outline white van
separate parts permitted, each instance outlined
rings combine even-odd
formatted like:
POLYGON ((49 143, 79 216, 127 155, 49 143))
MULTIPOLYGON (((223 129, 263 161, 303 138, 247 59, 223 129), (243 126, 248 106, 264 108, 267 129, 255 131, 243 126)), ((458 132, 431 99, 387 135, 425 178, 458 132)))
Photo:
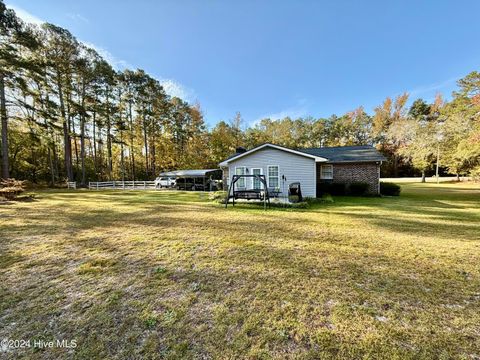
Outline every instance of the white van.
POLYGON ((176 183, 176 182, 175 178, 171 177, 157 177, 155 181, 155 188, 171 188, 175 187, 176 183))

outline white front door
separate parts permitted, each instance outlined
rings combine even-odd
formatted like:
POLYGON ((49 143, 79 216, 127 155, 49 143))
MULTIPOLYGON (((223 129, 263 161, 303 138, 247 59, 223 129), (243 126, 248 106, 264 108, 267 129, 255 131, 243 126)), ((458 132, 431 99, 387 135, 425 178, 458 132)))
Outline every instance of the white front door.
MULTIPOLYGON (((253 184, 252 188, 255 189, 259 189, 259 190, 263 188, 263 185, 261 181, 257 178, 252 178, 253 184)), ((262 168, 252 168, 252 175, 262 175, 263 171, 262 168)))

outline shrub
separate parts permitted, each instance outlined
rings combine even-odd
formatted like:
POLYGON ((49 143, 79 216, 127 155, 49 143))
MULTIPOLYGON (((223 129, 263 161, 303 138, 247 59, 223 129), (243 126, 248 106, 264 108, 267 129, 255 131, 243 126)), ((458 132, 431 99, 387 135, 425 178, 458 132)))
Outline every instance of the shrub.
POLYGON ((331 183, 330 190, 330 194, 333 195, 345 195, 346 193, 346 184, 344 183, 331 183))
POLYGON ((325 183, 319 182, 318 181, 316 189, 316 193, 317 197, 321 196, 329 192, 329 183, 325 183))
POLYGON ((321 197, 322 198, 304 197, 303 201, 294 203, 286 203, 278 201, 272 201, 269 206, 276 208, 299 209, 307 209, 316 204, 333 203, 334 201, 330 194, 326 194, 321 197))
POLYGON ((213 192, 209 192, 208 195, 209 200, 212 201, 224 200, 226 196, 226 191, 217 191, 213 192))
POLYGON ((321 196, 325 194, 335 195, 339 196, 347 194, 346 193, 346 184, 344 183, 328 182, 322 182, 317 185, 317 196, 321 196))
POLYGON ((217 191, 213 192, 209 192, 208 196, 208 200, 213 201, 219 204, 225 204, 227 193, 226 191, 217 191))
POLYGON ((329 194, 323 194, 321 197, 317 198, 310 197, 306 197, 305 196, 304 201, 311 205, 315 204, 328 203, 333 203, 334 201, 331 195, 329 194))
POLYGON ((294 209, 305 209, 309 208, 310 204, 308 202, 304 201, 301 202, 293 203, 292 203, 290 207, 294 209))
POLYGON ((478 166, 474 168, 470 171, 470 176, 471 176, 473 181, 478 182, 480 182, 480 166, 478 166))
POLYGON ((13 200, 21 193, 25 191, 25 181, 18 180, 14 179, 5 179, 0 182, 0 195, 8 200, 13 200))
POLYGON ((369 187, 369 184, 365 182, 352 182, 349 186, 349 192, 351 195, 358 196, 364 195, 367 191, 369 187))
POLYGON ((306 209, 308 208, 310 204, 309 203, 305 201, 294 203, 288 203, 273 201, 271 202, 270 203, 270 207, 275 208, 279 208, 298 209, 306 209))
POLYGON ((381 182, 380 185, 380 191, 381 195, 392 196, 399 196, 401 191, 401 187, 398 185, 394 183, 385 182, 381 182))

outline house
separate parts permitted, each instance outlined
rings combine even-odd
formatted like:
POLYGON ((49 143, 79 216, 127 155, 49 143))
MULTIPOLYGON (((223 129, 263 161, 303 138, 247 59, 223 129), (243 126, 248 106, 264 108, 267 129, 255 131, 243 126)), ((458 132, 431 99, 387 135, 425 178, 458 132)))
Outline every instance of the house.
MULTIPOLYGON (((233 175, 265 175, 269 189, 275 188, 282 194, 287 194, 289 183, 300 182, 303 196, 312 197, 317 197, 317 185, 323 182, 335 182, 349 184, 355 182, 365 182, 369 184, 369 193, 378 195, 379 191, 380 166, 385 159, 373 146, 354 146, 292 149, 277 145, 267 143, 251 149, 237 148, 237 152, 219 164, 223 172, 223 180, 225 188, 228 188, 233 175)), ((237 189, 261 189, 261 183, 255 178, 240 178, 235 185, 237 189)))

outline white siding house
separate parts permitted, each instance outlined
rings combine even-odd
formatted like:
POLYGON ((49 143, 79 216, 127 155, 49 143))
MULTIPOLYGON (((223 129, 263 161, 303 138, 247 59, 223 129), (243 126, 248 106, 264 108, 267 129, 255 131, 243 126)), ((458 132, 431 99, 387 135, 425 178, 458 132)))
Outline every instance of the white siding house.
MULTIPOLYGON (((360 182, 368 184, 368 194, 379 194, 380 189, 379 182, 379 170, 382 163, 387 159, 373 147, 368 145, 335 147, 313 148, 295 150, 281 146, 268 143, 249 150, 240 147, 233 155, 219 164, 223 172, 224 185, 228 188, 234 175, 264 175, 270 192, 273 189, 283 195, 287 195, 290 183, 299 182, 301 186, 302 195, 306 197, 316 197, 320 193, 321 187, 333 183, 342 183, 347 191, 351 183, 360 182)), ((235 190, 241 190, 262 189, 263 187, 259 180, 252 177, 241 177, 235 184, 235 190)))
MULTIPOLYGON (((266 176, 267 184, 269 188, 276 188, 283 194, 288 193, 288 185, 294 182, 301 182, 302 196, 311 197, 316 197, 316 161, 325 161, 327 160, 292 150, 269 144, 265 146, 257 148, 252 152, 247 152, 233 159, 224 161, 220 165, 223 169, 228 168, 227 186, 229 185, 233 175, 238 175, 245 174, 249 175, 256 174, 261 174, 266 176)), ((236 184, 237 189, 246 188, 250 189, 255 188, 261 188, 260 183, 254 183, 254 178, 241 178, 236 184)))

